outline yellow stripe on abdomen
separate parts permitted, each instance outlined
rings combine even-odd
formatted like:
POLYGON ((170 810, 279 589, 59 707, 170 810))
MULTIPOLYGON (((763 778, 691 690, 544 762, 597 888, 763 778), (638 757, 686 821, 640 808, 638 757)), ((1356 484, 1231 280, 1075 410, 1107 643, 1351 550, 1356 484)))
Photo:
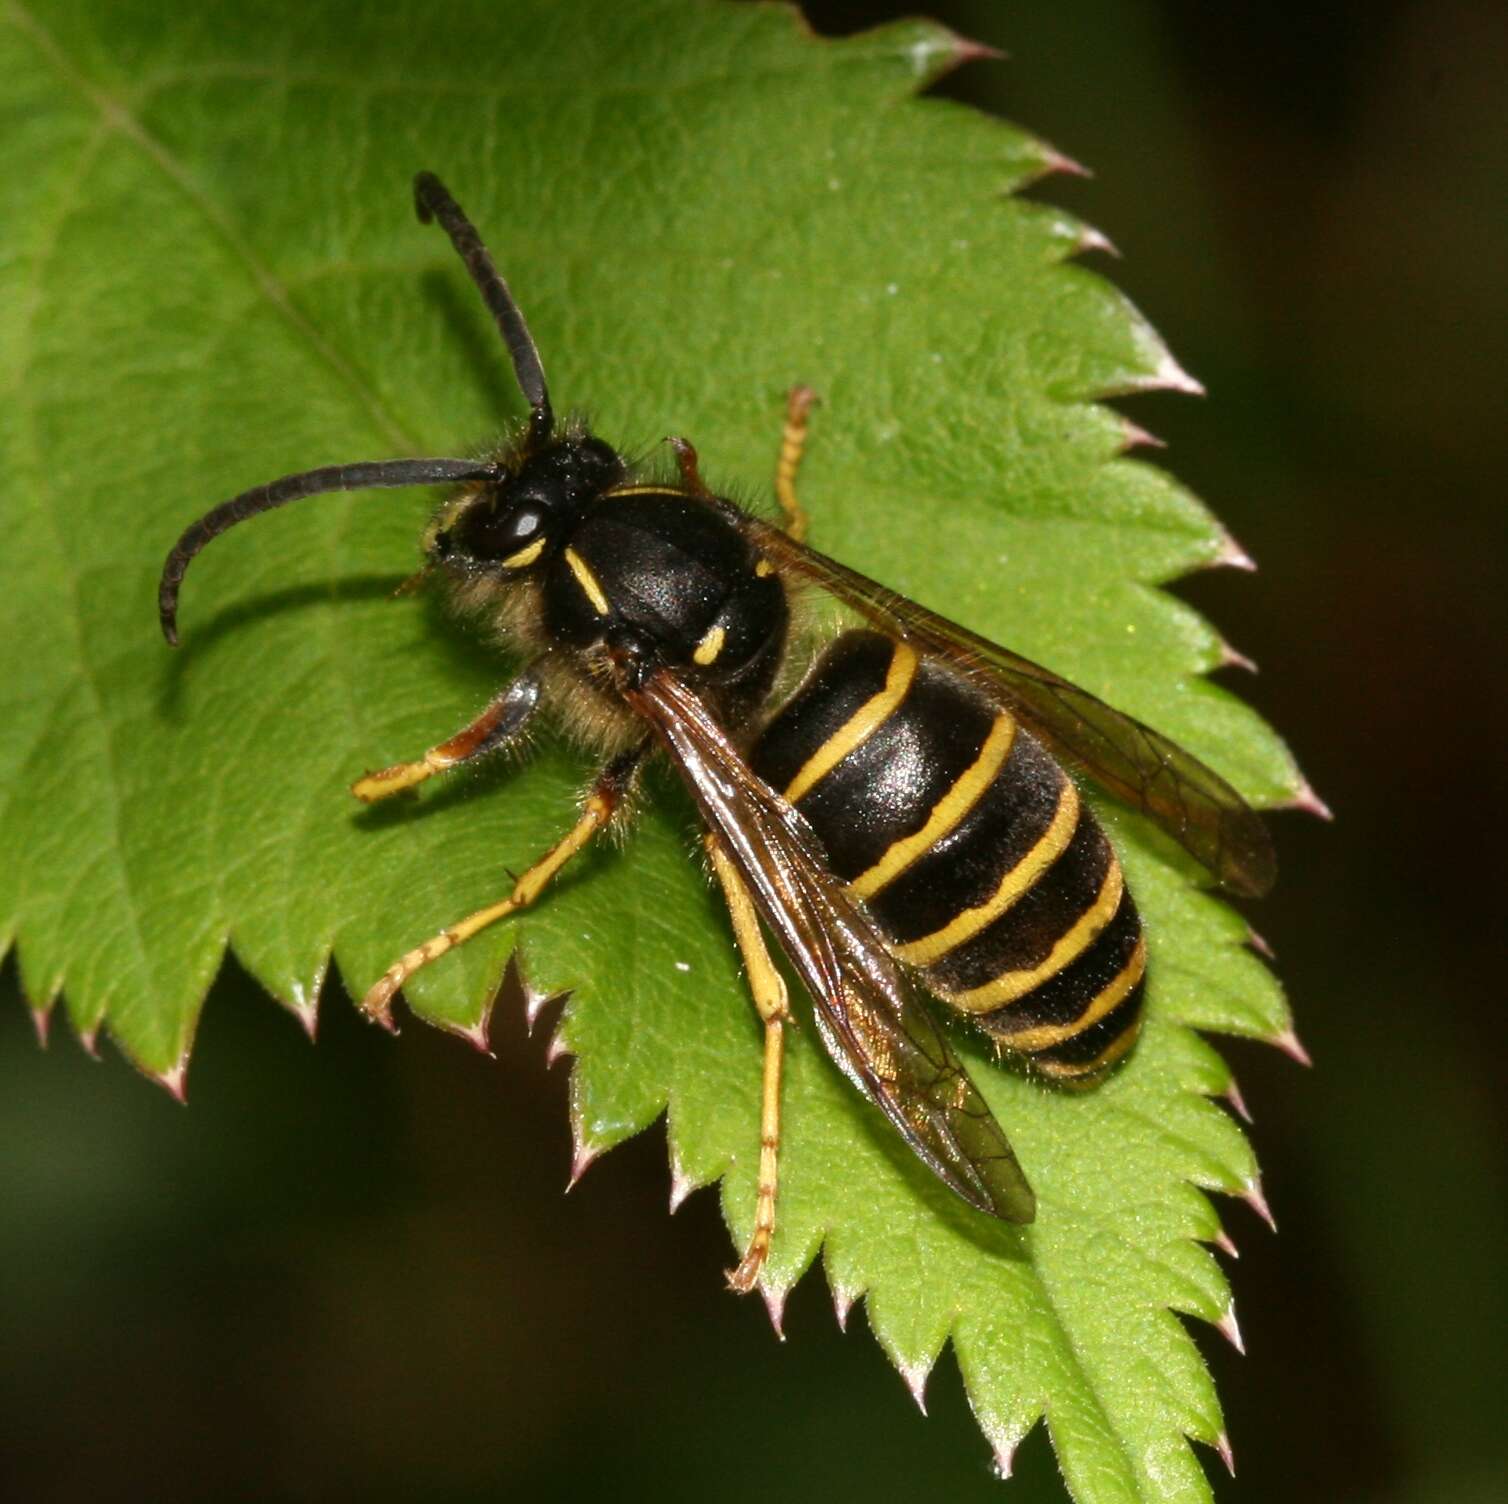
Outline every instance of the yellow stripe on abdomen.
POLYGON ((1033 1062, 1036 1069, 1055 1078, 1070 1088, 1094 1086, 1098 1084, 1098 1078, 1127 1053, 1137 1041, 1141 1027, 1141 1017, 1139 1013, 1121 1033, 1097 1056, 1085 1063, 1070 1065, 1048 1059, 1033 1062))
POLYGON ((847 892, 865 900, 878 892, 953 830, 977 802, 996 777, 1010 752, 1016 734, 1016 722, 1007 712, 1001 711, 996 717, 976 759, 959 777, 933 808, 921 829, 893 843, 878 861, 847 885, 847 892))
POLYGON ((1124 889, 1123 875, 1119 862, 1112 856, 1098 895, 1094 902, 1074 924, 1053 946, 1047 957, 1038 966, 1004 972, 980 986, 957 992, 949 991, 941 993, 952 1006, 968 1012, 984 1012, 1019 999, 1058 973, 1084 953, 1114 916, 1120 904, 1124 889))
POLYGON ((999 1036, 1000 1042, 1011 1049, 1023 1052, 1035 1052, 1045 1050, 1077 1036, 1106 1016, 1123 1001, 1141 980, 1145 970, 1146 954, 1145 938, 1141 937, 1124 967, 1091 1001, 1079 1017, 1065 1024, 1041 1025, 999 1036))
POLYGON ((918 654, 906 643, 898 639, 893 644, 893 654, 883 687, 860 706, 847 721, 822 744, 801 767, 784 791, 784 797, 794 804, 845 757, 869 738, 895 711, 909 690, 918 668, 918 654))
POLYGON ((1077 787, 1065 776, 1061 786, 1058 805, 1050 824, 1029 851, 1005 873, 995 892, 984 903, 961 911, 946 926, 911 942, 893 947, 898 960, 919 967, 934 962, 982 931, 1034 887, 1050 866, 1062 855, 1072 840, 1081 814, 1077 787))

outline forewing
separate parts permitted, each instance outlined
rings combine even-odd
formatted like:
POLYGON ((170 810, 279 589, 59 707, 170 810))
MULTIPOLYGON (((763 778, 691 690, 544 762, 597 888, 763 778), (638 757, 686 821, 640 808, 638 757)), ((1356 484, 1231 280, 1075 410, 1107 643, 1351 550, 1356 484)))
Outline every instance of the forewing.
POLYGON ((872 923, 829 872, 815 834, 795 809, 754 775, 691 688, 668 670, 658 670, 628 699, 657 729, 703 813, 752 891, 760 911, 811 994, 823 1043, 845 1074, 884 1111, 920 1158, 954 1191, 981 1210, 1015 1223, 1032 1221, 1036 1200, 1005 1136, 910 978, 886 952, 872 923))
POLYGON ((1058 675, 938 615, 832 559, 794 541, 766 521, 745 518, 744 527, 756 547, 791 572, 814 581, 882 629, 904 637, 924 651, 944 657, 986 693, 1017 715, 1066 765, 1086 773, 1122 802, 1149 815, 1231 891, 1252 897, 1268 892, 1276 877, 1276 857, 1264 822, 1222 777, 1167 738, 1058 675))

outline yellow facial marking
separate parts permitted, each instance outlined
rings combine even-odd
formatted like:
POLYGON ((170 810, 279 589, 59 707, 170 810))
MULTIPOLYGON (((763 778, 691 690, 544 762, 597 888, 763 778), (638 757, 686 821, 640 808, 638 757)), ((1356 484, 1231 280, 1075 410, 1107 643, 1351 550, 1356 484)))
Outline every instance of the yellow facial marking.
POLYGON ((1044 873, 1068 847, 1078 823, 1081 805, 1076 787, 1066 776, 1061 785, 1057 810, 1043 834, 1015 866, 1007 871, 993 895, 982 904, 963 910, 945 926, 931 934, 895 948, 896 957, 909 965, 928 965, 981 932, 1034 887, 1044 873))
POLYGON ((794 803, 854 749, 866 741, 895 710, 908 691, 918 666, 918 654, 907 644, 898 640, 893 645, 893 655, 883 688, 857 709, 847 722, 823 743, 799 770, 784 792, 784 797, 794 803))
POLYGON ((724 645, 726 634, 724 627, 718 625, 710 629, 698 645, 693 654, 693 661, 700 666, 708 666, 715 662, 724 645))
POLYGON ((1133 954, 1121 971, 1090 1003, 1078 1019, 1062 1025, 1045 1025, 1028 1029, 1003 1037, 1002 1042, 1009 1048, 1030 1052, 1044 1050, 1072 1038, 1081 1033, 1104 1017, 1123 1001, 1140 980, 1145 970, 1146 952, 1144 937, 1139 940, 1133 954))
POLYGON ((568 547, 564 551, 564 557, 575 578, 594 609, 599 615, 606 616, 611 614, 610 604, 600 584, 585 561, 572 549, 568 547))
POLYGON ((500 561, 504 568, 521 568, 533 563, 540 557, 545 545, 545 539, 542 535, 532 543, 500 561))
POLYGON ((759 578, 766 578, 775 572, 775 566, 766 558, 760 556, 755 565, 755 575, 759 578))
POLYGON ((941 994, 954 1006, 967 1011, 986 1011, 1017 1000, 1059 972, 1086 950, 1113 916, 1121 900, 1124 882, 1119 862, 1112 858, 1099 894, 1093 904, 1054 946, 1045 960, 1036 967, 1005 972, 981 986, 961 992, 941 994))
POLYGON ((997 716, 975 761, 960 776, 934 807, 923 827, 915 833, 894 842, 877 862, 848 885, 848 892, 866 900, 891 882, 952 830, 973 807, 999 771, 1009 753, 1015 737, 1016 723, 1009 714, 1002 712, 997 716))

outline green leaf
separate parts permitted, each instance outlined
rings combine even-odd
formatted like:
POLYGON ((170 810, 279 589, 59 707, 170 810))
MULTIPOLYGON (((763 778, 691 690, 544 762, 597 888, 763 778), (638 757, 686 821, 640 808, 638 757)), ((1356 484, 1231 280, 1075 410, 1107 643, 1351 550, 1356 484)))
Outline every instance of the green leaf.
MULTIPOLYGON (((224 6, 165 26, 156 7, 96 1, 1 10, 0 441, 7 481, 0 633, 19 648, 0 694, 0 950, 15 942, 25 994, 41 1009, 60 998, 86 1042, 103 1026, 140 1068, 179 1088, 201 1003, 228 942, 262 985, 310 1026, 329 961, 361 989, 400 951, 488 900, 568 823, 585 768, 570 748, 547 741, 525 768, 491 767, 398 808, 356 809, 348 782, 457 730, 494 691, 509 667, 424 599, 392 600, 431 500, 421 492, 321 497, 237 531, 196 564, 183 601, 184 650, 172 655, 157 636, 153 589, 164 551, 188 521, 243 487, 319 463, 483 447, 522 407, 485 315, 442 235, 414 223, 408 183, 421 166, 444 175, 488 238, 529 316, 560 404, 589 404, 597 430, 633 450, 685 432, 720 488, 758 494, 770 474, 784 388, 800 378, 823 393, 803 482, 817 545, 1068 675, 1184 742, 1265 805, 1299 798, 1302 780, 1274 734, 1202 674, 1223 662, 1221 638, 1156 584, 1232 557, 1231 542, 1199 504, 1160 470, 1126 456, 1129 426, 1101 397, 1189 384, 1146 323, 1111 286, 1070 260, 1093 240, 1068 214, 1009 196, 1063 161, 1015 128, 915 92, 970 51, 935 25, 899 24, 843 42, 818 41, 783 7, 670 3, 224 6)), ((1214 1443, 1222 1427, 1210 1379, 1175 1312, 1222 1321, 1230 1293, 1207 1250, 1220 1225, 1200 1188, 1239 1192, 1256 1185, 1250 1148, 1211 1098, 1229 1086, 1227 1068, 1193 1028, 1280 1038, 1288 1016, 1239 919, 1198 891, 1132 817, 1105 809, 1146 920, 1152 955, 1147 1034, 1127 1069, 1084 1098, 1051 1093, 964 1049, 1039 1192, 1040 1219, 1027 1231, 986 1224, 931 1179, 800 1029, 790 1052, 780 1222, 766 1287, 774 1304, 820 1251, 840 1306, 862 1296, 879 1343, 915 1387, 951 1338, 980 1424, 1001 1458, 1045 1414, 1071 1491, 1082 1501, 1205 1499, 1209 1490, 1185 1437, 1214 1443)), ((694 856, 691 805, 666 776, 628 846, 585 857, 540 908, 415 978, 408 997, 420 1016, 476 1038, 515 942, 536 985, 572 989, 559 1040, 575 1054, 571 1107, 583 1156, 621 1141, 667 1112, 677 1189, 718 1180, 736 1243, 752 1222, 760 1047, 725 923, 694 856)))

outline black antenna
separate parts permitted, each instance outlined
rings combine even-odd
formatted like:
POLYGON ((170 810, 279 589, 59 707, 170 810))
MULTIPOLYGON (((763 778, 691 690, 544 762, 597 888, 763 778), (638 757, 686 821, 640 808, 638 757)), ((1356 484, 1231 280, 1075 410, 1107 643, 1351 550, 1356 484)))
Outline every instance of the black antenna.
POLYGON ((213 539, 241 521, 309 495, 339 491, 495 479, 498 471, 492 464, 453 458, 429 458, 380 461, 326 467, 287 476, 244 492, 208 512, 186 529, 165 561, 159 588, 159 613, 163 632, 169 645, 178 645, 176 617, 180 585, 191 561, 213 539))
POLYGON ((531 406, 530 443, 536 447, 547 441, 553 429, 553 416, 541 360, 524 318, 477 231, 440 179, 431 172, 420 172, 414 182, 416 211, 423 224, 436 219, 450 238, 496 322, 509 353, 521 391, 531 406))

